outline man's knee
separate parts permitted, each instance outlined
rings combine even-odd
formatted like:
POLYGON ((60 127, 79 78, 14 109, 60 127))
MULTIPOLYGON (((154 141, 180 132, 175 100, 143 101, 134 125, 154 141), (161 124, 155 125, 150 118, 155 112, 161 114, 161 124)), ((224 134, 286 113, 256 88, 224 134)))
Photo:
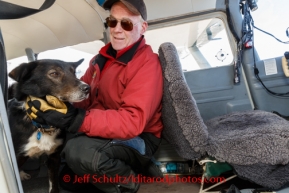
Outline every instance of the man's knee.
POLYGON ((101 147, 104 142, 100 140, 94 140, 85 136, 79 136, 81 137, 74 138, 69 140, 65 146, 62 152, 62 154, 64 157, 69 167, 75 172, 79 174, 88 173, 93 173, 97 172, 98 167, 98 163, 101 156, 98 152, 99 147, 101 147))

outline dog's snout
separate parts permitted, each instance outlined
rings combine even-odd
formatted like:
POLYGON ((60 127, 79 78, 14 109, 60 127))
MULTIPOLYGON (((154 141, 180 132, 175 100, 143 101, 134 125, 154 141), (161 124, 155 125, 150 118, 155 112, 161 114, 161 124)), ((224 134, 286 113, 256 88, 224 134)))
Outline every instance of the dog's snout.
POLYGON ((89 93, 90 89, 90 86, 86 84, 82 84, 80 87, 81 91, 83 91, 85 93, 89 93))

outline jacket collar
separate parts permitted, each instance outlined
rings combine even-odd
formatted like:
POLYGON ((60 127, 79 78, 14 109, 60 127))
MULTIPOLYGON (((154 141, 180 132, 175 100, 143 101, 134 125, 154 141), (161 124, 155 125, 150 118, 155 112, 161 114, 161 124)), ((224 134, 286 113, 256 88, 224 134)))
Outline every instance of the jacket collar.
POLYGON ((111 43, 108 44, 101 49, 99 53, 106 58, 116 60, 124 64, 126 64, 131 61, 137 50, 142 47, 145 43, 145 40, 143 35, 142 35, 139 40, 130 46, 119 51, 119 53, 117 53, 117 51, 113 49, 111 43))

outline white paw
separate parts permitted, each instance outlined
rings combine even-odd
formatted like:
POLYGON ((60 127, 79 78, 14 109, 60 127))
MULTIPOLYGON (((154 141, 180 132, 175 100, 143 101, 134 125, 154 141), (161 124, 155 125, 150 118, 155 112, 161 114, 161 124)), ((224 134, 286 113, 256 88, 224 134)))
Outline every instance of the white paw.
POLYGON ((52 188, 52 183, 49 179, 49 192, 51 192, 52 188))
POLYGON ((21 170, 20 173, 20 175, 21 181, 30 179, 32 177, 30 175, 21 170))

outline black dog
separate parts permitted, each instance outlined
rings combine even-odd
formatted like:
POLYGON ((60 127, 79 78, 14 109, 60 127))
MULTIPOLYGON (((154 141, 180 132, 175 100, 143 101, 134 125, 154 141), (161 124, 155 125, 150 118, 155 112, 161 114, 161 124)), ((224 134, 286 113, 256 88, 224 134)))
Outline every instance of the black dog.
POLYGON ((65 137, 65 132, 58 128, 54 128, 52 127, 47 129, 39 128, 37 124, 33 123, 31 119, 27 116, 25 108, 25 102, 28 95, 44 99, 46 95, 51 95, 58 98, 59 100, 69 102, 78 102, 87 98, 91 87, 78 79, 75 74, 76 67, 83 62, 83 59, 76 62, 65 62, 58 60, 40 60, 28 63, 24 63, 12 70, 8 75, 17 82, 10 87, 9 88, 9 94, 13 93, 14 98, 9 100, 8 105, 8 114, 10 127, 18 165, 20 172, 21 180, 29 179, 30 175, 20 170, 20 168, 28 158, 38 157, 44 153, 48 155, 47 163, 49 182, 49 193, 58 193, 58 172, 60 164, 60 153, 64 145, 65 137))

